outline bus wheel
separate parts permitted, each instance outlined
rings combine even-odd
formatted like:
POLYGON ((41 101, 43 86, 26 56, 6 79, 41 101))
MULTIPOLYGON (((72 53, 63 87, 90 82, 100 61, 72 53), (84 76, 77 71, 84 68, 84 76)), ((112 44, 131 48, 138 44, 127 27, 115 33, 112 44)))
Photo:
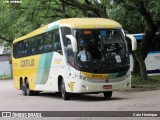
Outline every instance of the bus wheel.
POLYGON ((29 96, 33 95, 34 93, 34 91, 31 91, 29 88, 29 84, 27 80, 25 85, 26 87, 26 95, 29 96))
POLYGON ((61 94, 63 99, 65 100, 69 100, 70 96, 69 93, 66 92, 65 87, 64 81, 62 79, 61 86, 61 94))
POLYGON ((103 93, 105 98, 111 98, 112 96, 112 91, 107 91, 109 92, 105 92, 103 93))
POLYGON ((21 84, 21 88, 23 96, 24 95, 26 95, 26 85, 22 83, 21 84))

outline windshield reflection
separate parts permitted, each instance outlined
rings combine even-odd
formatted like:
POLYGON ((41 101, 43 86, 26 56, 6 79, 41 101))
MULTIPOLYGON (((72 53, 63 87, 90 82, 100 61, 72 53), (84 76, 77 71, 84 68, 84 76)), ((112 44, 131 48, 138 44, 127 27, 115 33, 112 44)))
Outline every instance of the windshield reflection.
POLYGON ((121 67, 129 64, 129 56, 126 42, 125 41, 124 36, 121 30, 119 29, 97 29, 85 30, 81 29, 83 30, 75 30, 76 35, 75 36, 77 40, 78 45, 78 49, 77 58, 79 65, 80 66, 84 68, 89 68, 91 67, 95 69, 100 69, 104 68, 111 69, 121 67))

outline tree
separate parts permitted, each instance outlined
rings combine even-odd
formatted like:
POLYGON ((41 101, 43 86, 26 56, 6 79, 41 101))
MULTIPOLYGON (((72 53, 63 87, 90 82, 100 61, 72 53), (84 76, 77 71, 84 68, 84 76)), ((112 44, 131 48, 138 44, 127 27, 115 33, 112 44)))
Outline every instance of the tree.
POLYGON ((66 5, 71 6, 74 8, 77 8, 81 11, 83 11, 84 16, 88 16, 89 11, 90 11, 92 15, 90 16, 94 16, 106 18, 107 16, 106 5, 108 5, 109 1, 103 0, 59 0, 66 5))
POLYGON ((144 61, 151 47, 154 43, 154 38, 159 28, 160 24, 160 20, 158 16, 160 16, 160 0, 114 0, 114 4, 110 4, 110 0, 35 0, 29 1, 31 0, 26 0, 17 5, 13 4, 8 4, 0 3, 0 17, 1 15, 0 24, 0 39, 7 41, 12 41, 16 38, 25 35, 25 34, 34 30, 38 28, 43 24, 47 24, 61 18, 74 17, 81 17, 94 16, 108 18, 112 18, 120 22, 129 33, 133 33, 136 31, 141 32, 145 32, 145 36, 142 42, 134 53, 134 55, 140 68, 140 74, 143 80, 148 79, 145 66, 144 61))
POLYGON ((79 17, 83 16, 82 12, 78 9, 74 9, 72 8, 74 7, 65 5, 62 1, 58 0, 35 0, 29 1, 31 0, 26 0, 19 4, 14 4, 0 2, 0 17, 1 15, 0 24, 0 31, 1 31, 0 35, 0 39, 5 41, 12 42, 14 39, 24 35, 36 29, 45 24, 47 24, 57 20, 61 18, 72 17, 79 17))
MULTIPOLYGON (((160 26, 160 18, 159 20, 160 12, 159 14, 160 9, 159 4, 160 6, 160 0, 122 0, 116 0, 115 2, 116 6, 120 7, 119 10, 119 11, 124 12, 127 17, 124 17, 127 19, 127 23, 129 23, 129 22, 131 23, 125 26, 129 26, 125 28, 127 29, 130 31, 132 31, 132 30, 127 28, 133 27, 131 26, 135 25, 135 21, 137 23, 136 26, 140 26, 135 29, 137 29, 138 28, 141 32, 141 28, 143 28, 142 30, 145 34, 144 38, 143 38, 142 42, 138 47, 138 48, 134 53, 137 61, 140 68, 140 73, 142 80, 146 80, 148 79, 147 75, 146 68, 144 61, 147 56, 148 53, 154 43, 156 34, 160 26), (122 7, 124 11, 120 11, 122 7), (136 21, 134 20, 137 19, 136 21), (131 13, 133 14, 130 14, 131 13)), ((138 30, 133 31, 134 33, 136 31, 138 30)), ((119 17, 121 16, 120 14, 119 17)))

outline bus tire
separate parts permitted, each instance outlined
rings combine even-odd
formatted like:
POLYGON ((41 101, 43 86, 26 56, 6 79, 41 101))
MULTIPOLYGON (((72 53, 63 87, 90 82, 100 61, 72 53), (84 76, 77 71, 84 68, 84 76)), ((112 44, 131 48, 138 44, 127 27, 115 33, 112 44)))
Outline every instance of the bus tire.
POLYGON ((26 88, 25 84, 21 83, 21 87, 22 93, 25 97, 27 95, 26 92, 26 88))
POLYGON ((65 87, 65 85, 63 80, 62 78, 61 84, 61 88, 60 86, 61 91, 62 99, 67 100, 71 99, 70 98, 70 94, 66 92, 65 87))
POLYGON ((29 84, 27 80, 25 85, 26 87, 26 94, 27 96, 31 96, 34 95, 34 91, 33 91, 29 89, 29 84))
POLYGON ((112 96, 112 91, 107 91, 109 92, 105 92, 103 93, 105 98, 111 98, 112 96))

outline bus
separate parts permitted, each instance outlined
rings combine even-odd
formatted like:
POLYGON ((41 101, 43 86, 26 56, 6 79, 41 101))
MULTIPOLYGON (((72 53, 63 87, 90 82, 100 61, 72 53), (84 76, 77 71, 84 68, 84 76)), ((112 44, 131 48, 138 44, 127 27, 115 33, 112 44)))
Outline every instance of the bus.
POLYGON ((129 53, 125 37, 129 37, 132 42, 132 50, 136 50, 136 41, 133 36, 128 34, 126 36, 120 24, 112 20, 103 18, 69 18, 67 19, 62 19, 44 26, 32 32, 13 41, 13 52, 12 61, 13 71, 14 87, 19 90, 22 90, 23 95, 27 95, 28 96, 36 94, 40 92, 57 92, 61 93, 63 99, 66 100, 70 99, 71 94, 78 93, 82 94, 97 93, 103 93, 105 98, 109 98, 112 97, 112 91, 119 90, 125 90, 131 88, 131 81, 130 66, 129 53))
MULTIPOLYGON (((155 75, 160 75, 160 39, 159 41, 158 37, 156 38, 155 43, 157 43, 153 45, 148 54, 145 60, 145 62, 147 70, 147 74, 150 76, 155 75)), ((144 33, 140 33, 138 34, 132 34, 135 38, 138 44, 141 43, 142 39, 143 41, 144 33)), ((131 66, 131 70, 133 70, 133 59, 131 55, 131 63, 130 61, 131 65, 129 66, 131 66)), ((159 36, 160 36, 160 33, 157 33, 157 36, 159 36)))

